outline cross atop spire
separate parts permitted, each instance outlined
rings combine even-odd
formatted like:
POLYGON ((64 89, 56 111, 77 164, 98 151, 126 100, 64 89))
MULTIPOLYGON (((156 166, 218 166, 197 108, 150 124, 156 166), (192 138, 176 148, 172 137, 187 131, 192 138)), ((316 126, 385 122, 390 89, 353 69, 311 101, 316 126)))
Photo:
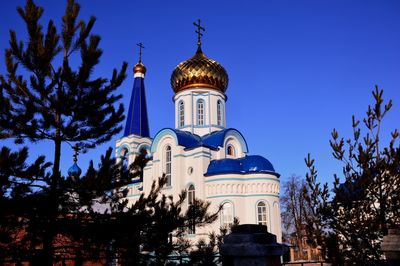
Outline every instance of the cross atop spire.
POLYGON ((73 159, 74 163, 68 170, 68 175, 75 183, 77 180, 80 176, 82 172, 82 171, 80 168, 77 164, 78 157, 79 151, 80 149, 78 144, 75 145, 71 147, 74 151, 73 159))
POLYGON ((76 163, 78 159, 77 159, 80 149, 78 144, 76 144, 71 148, 74 150, 73 161, 76 163))
POLYGON ((143 62, 142 61, 142 49, 145 48, 142 42, 138 43, 137 45, 139 48, 139 63, 143 62))
POLYGON ((198 48, 201 52, 201 37, 203 36, 202 31, 204 32, 205 30, 205 28, 201 26, 201 21, 202 20, 198 19, 198 23, 194 22, 193 21, 193 25, 197 27, 197 30, 195 32, 197 33, 198 39, 197 46, 198 44, 198 48))

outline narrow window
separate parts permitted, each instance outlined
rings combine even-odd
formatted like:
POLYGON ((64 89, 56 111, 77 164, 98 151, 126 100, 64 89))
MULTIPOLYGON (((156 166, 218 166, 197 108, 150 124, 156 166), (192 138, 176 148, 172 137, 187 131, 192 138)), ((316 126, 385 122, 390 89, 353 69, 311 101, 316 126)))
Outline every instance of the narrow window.
POLYGON ((128 150, 125 148, 123 148, 120 153, 120 157, 122 162, 122 170, 125 171, 127 170, 129 165, 128 164, 128 150))
POLYGON ((195 225, 196 227, 195 218, 195 210, 193 204, 194 206, 195 198, 195 188, 193 184, 191 184, 188 189, 188 207, 190 211, 189 212, 189 222, 188 233, 191 234, 195 234, 195 225))
POLYGON ((129 165, 129 161, 128 155, 129 157, 129 152, 127 148, 126 149, 125 147, 121 149, 119 153, 119 170, 120 170, 116 178, 118 180, 120 180, 127 176, 128 172, 127 172, 129 165))
POLYGON ((184 109, 184 103, 185 102, 181 101, 179 103, 179 126, 181 127, 185 125, 185 121, 183 120, 185 120, 184 109))
POLYGON ((165 176, 167 180, 166 186, 171 186, 171 146, 167 145, 165 149, 165 176))
POLYGON ((232 145, 228 145, 227 148, 227 155, 234 156, 235 156, 235 150, 233 146, 232 145))
POLYGON ((233 223, 233 207, 232 203, 228 202, 225 202, 223 205, 221 212, 222 216, 221 225, 223 228, 230 228, 230 227, 233 223))
POLYGON ((262 201, 257 204, 257 224, 262 225, 268 226, 267 225, 267 214, 266 203, 262 201))
POLYGON ((222 125, 222 102, 219 100, 218 99, 217 106, 217 125, 220 126, 222 125))
POLYGON ((188 189, 188 204, 189 206, 194 204, 195 196, 195 189, 194 185, 190 185, 188 189))
POLYGON ((204 125, 204 102, 203 100, 199 100, 197 103, 197 124, 200 125, 204 125))

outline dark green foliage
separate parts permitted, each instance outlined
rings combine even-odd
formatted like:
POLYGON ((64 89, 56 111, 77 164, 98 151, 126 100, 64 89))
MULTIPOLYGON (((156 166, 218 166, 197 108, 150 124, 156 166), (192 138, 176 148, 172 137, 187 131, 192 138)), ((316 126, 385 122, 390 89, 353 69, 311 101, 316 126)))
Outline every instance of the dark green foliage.
MULTIPOLYGON (((52 263, 58 257, 71 257, 82 260, 107 259, 111 260, 116 257, 127 265, 145 263, 148 258, 142 255, 143 252, 155 254, 156 265, 163 265, 173 251, 187 251, 190 245, 182 238, 188 225, 195 219, 197 227, 216 221, 218 212, 208 214, 209 204, 196 199, 192 207, 185 212, 181 210, 186 203, 186 191, 182 191, 177 201, 169 196, 162 195, 161 191, 167 181, 164 177, 153 183, 150 193, 142 196, 132 205, 128 206, 125 198, 127 191, 122 187, 131 182, 131 178, 141 173, 127 169, 121 173, 121 167, 111 156, 111 149, 106 152, 97 168, 91 163, 85 175, 77 179, 63 178, 55 190, 59 194, 57 216, 50 224, 48 204, 50 192, 45 181, 40 187, 30 182, 32 176, 44 180, 51 176, 45 172, 50 165, 41 157, 31 165, 26 166, 27 150, 23 149, 17 153, 11 153, 9 149, 3 148, 0 156, 0 172, 2 184, 1 214, 0 246, 4 247, 0 253, 0 260, 4 259, 36 261, 44 262, 46 258, 39 247, 43 244, 44 238, 50 226, 54 229, 55 235, 52 247, 52 263)), ((130 168, 141 168, 137 166, 148 161, 143 159, 146 154, 140 154, 130 168)))
POLYGON ((208 266, 216 265, 220 261, 219 260, 216 256, 216 252, 218 249, 217 236, 214 234, 210 234, 209 237, 209 242, 207 243, 203 240, 199 240, 199 241, 196 245, 194 250, 190 253, 190 265, 202 266, 204 265, 205 266, 210 265, 208 266))
POLYGON ((123 108, 121 103, 116 110, 113 106, 122 96, 113 94, 125 78, 126 63, 124 63, 121 71, 114 70, 110 79, 100 77, 94 78, 92 74, 102 54, 102 50, 98 47, 100 40, 99 36, 90 34, 96 18, 91 17, 87 24, 83 21, 77 21, 80 7, 73 0, 68 1, 65 13, 62 19, 62 31, 58 33, 53 20, 49 21, 45 32, 39 20, 43 12, 42 8, 37 6, 29 0, 24 9, 19 7, 18 12, 26 24, 29 39, 27 43, 17 40, 15 31, 10 31, 10 48, 5 51, 7 71, 7 76, 0 75, 1 101, 4 102, 0 118, 1 133, 3 137, 15 137, 19 142, 28 139, 32 141, 38 141, 46 139, 56 142, 62 141, 79 142, 81 147, 89 148, 106 141, 121 130, 119 123, 123 120, 123 108), (71 61, 72 54, 80 53, 81 60, 80 65, 74 70, 71 61), (56 67, 57 62, 62 63, 56 67))
POLYGON ((239 225, 239 219, 235 216, 233 223, 229 228, 220 228, 220 234, 211 233, 208 237, 208 242, 203 239, 201 239, 196 243, 195 247, 191 251, 189 255, 190 260, 188 264, 198 266, 206 266, 221 265, 222 261, 218 253, 219 248, 223 242, 224 237, 228 234, 228 231, 231 231, 234 227, 239 225))
POLYGON ((164 177, 153 184, 151 192, 147 196, 142 195, 135 204, 129 207, 125 198, 128 190, 123 187, 140 175, 147 161, 144 153, 136 157, 135 162, 126 170, 114 159, 110 148, 102 157, 97 167, 91 162, 85 174, 80 177, 65 177, 60 173, 61 143, 78 144, 81 149, 85 150, 107 141, 121 130, 120 122, 124 119, 122 105, 117 103, 122 96, 114 93, 125 79, 127 63, 123 63, 120 71, 114 70, 110 78, 94 77, 95 67, 99 62, 103 51, 99 48, 100 36, 90 34, 96 20, 92 16, 87 23, 78 20, 80 6, 72 0, 68 0, 64 15, 61 21, 61 29, 57 31, 56 24, 51 19, 45 27, 39 22, 44 9, 36 6, 33 1, 27 0, 24 8, 18 8, 18 12, 26 24, 28 36, 26 41, 18 40, 15 32, 10 30, 10 46, 5 52, 7 73, 0 76, 0 138, 13 138, 16 143, 47 141, 54 143, 54 157, 51 163, 46 162, 44 157, 40 157, 29 166, 26 162, 29 153, 25 147, 18 152, 12 152, 7 148, 2 148, 0 156, 0 261, 5 259, 30 261, 34 265, 50 265, 64 257, 72 257, 78 261, 106 258, 110 263, 115 256, 126 265, 139 264, 142 257, 141 251, 153 252, 158 256, 157 263, 162 264, 173 250, 184 250, 186 244, 182 243, 178 245, 169 239, 179 239, 188 225, 193 222, 200 226, 215 221, 217 213, 207 214, 209 203, 198 201, 186 212, 181 211, 187 194, 183 191, 178 199, 162 195, 161 190, 165 183, 164 177))
POLYGON ((27 148, 23 148, 16 152, 12 152, 6 147, 2 147, 0 154, 0 244, 0 258, 12 257, 19 258, 25 254, 21 250, 31 243, 22 238, 16 238, 16 236, 25 225, 26 221, 23 217, 27 210, 26 201, 34 195, 34 190, 41 188, 41 183, 50 178, 46 171, 50 164, 45 162, 44 157, 40 157, 33 163, 29 165, 26 162, 28 156, 28 152, 27 148))
MULTIPOLYGON (((80 6, 72 0, 68 1, 61 23, 61 30, 57 31, 55 24, 51 19, 45 27, 39 22, 44 9, 36 6, 32 0, 27 0, 25 7, 16 9, 26 25, 28 41, 19 41, 14 31, 10 31, 10 46, 5 52, 7 75, 0 75, 0 138, 13 138, 17 144, 28 140, 32 142, 47 140, 54 142, 53 173, 40 182, 33 177, 26 179, 33 186, 38 186, 39 192, 33 194, 31 201, 34 206, 29 229, 36 238, 42 247, 43 252, 39 255, 44 265, 50 265, 55 252, 54 247, 54 240, 58 232, 57 222, 65 211, 70 211, 71 207, 67 205, 73 192, 69 192, 68 183, 60 175, 61 142, 76 142, 84 149, 93 147, 108 140, 122 129, 119 123, 124 119, 122 104, 116 109, 114 106, 122 96, 113 94, 125 78, 127 63, 123 64, 121 71, 114 70, 111 78, 93 77, 94 69, 103 53, 99 47, 100 37, 90 33, 95 21, 93 16, 88 23, 78 20, 80 6), (80 55, 80 61, 71 62, 74 55, 80 55), (78 65, 75 70, 72 65, 78 65)), ((12 193, 24 192, 16 190, 12 193)))
POLYGON ((314 167, 314 161, 309 158, 305 161, 310 170, 307 179, 311 195, 309 200, 315 209, 318 219, 310 222, 315 231, 316 240, 327 247, 328 254, 335 255, 331 257, 338 263, 343 263, 343 260, 359 265, 378 265, 384 263, 380 248, 382 237, 386 234, 388 228, 400 226, 400 195, 399 191, 400 185, 400 148, 398 142, 399 135, 397 130, 393 131, 388 146, 384 147, 381 138, 381 132, 382 120, 392 106, 392 100, 384 104, 383 91, 377 88, 372 92, 375 102, 373 106, 369 106, 363 124, 366 130, 364 134, 358 120, 352 117, 353 137, 346 140, 340 137, 337 131, 333 129, 331 144, 334 158, 343 163, 343 171, 341 176, 335 175, 333 191, 333 197, 330 201, 327 185, 322 186, 316 181, 317 173, 314 167))

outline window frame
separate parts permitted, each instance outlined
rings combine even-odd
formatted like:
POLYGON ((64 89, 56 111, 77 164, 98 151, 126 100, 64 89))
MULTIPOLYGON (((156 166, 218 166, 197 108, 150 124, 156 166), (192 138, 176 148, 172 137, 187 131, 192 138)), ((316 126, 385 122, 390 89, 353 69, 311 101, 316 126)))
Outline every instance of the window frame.
POLYGON ((171 186, 171 181, 172 163, 172 149, 170 145, 166 145, 164 148, 164 171, 166 179, 167 179, 166 186, 169 187, 171 186))
POLYGON ((183 100, 181 100, 180 102, 179 100, 178 107, 178 121, 179 127, 181 127, 185 126, 185 106, 183 100))
POLYGON ((197 125, 201 126, 205 125, 205 101, 203 99, 199 99, 197 102, 196 107, 196 113, 197 121, 197 125))
POLYGON ((234 220, 234 206, 233 202, 229 201, 226 201, 222 203, 221 214, 221 227, 229 229, 233 224, 234 220), (229 206, 229 208, 225 207, 228 206, 229 206), (226 212, 229 211, 229 213, 226 212))
MULTIPOLYGON (((188 204, 188 208, 195 203, 195 188, 194 184, 190 184, 187 191, 188 204)), ((189 225, 187 229, 188 230, 188 234, 195 234, 196 232, 196 226, 194 218, 193 220, 189 221, 189 225)))
POLYGON ((129 152, 128 148, 124 147, 123 147, 120 152, 121 166, 123 170, 127 170, 129 166, 129 152))
POLYGON ((267 203, 264 201, 258 201, 256 205, 256 214, 257 224, 259 225, 263 225, 268 226, 268 218, 267 203))
POLYGON ((188 188, 187 194, 188 200, 188 206, 193 205, 195 200, 195 186, 192 184, 190 184, 188 188))
POLYGON ((235 145, 229 144, 228 143, 226 150, 226 154, 229 156, 235 157, 236 155, 236 150, 234 146, 235 145))
POLYGON ((218 126, 222 126, 222 104, 221 100, 218 100, 217 103, 217 124, 218 126))

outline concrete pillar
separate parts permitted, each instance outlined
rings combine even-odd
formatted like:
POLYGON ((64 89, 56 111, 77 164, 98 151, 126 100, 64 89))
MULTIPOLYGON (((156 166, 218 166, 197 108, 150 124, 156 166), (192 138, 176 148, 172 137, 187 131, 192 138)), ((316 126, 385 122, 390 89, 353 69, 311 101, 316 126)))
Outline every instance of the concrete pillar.
POLYGON ((284 254, 287 248, 285 245, 279 244, 277 243, 275 235, 268 233, 266 225, 243 224, 233 228, 232 233, 224 237, 224 244, 221 245, 220 249, 220 253, 222 257, 222 262, 223 266, 276 266, 281 265, 280 257, 284 254))
POLYGON ((383 239, 381 246, 381 250, 383 251, 389 266, 393 266, 400 265, 400 230, 398 229, 389 229, 388 231, 388 235, 384 236, 383 239))

